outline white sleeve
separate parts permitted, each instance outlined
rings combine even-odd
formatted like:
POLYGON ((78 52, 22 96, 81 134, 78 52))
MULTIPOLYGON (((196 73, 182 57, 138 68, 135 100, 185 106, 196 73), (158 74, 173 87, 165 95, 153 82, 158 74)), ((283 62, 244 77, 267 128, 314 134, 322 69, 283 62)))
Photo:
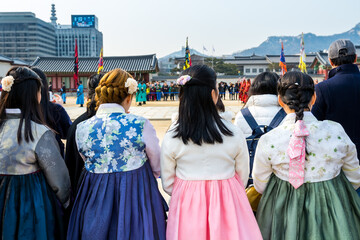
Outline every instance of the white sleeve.
POLYGON ((272 167, 271 166, 271 158, 267 152, 266 149, 267 145, 265 136, 262 136, 258 142, 254 159, 253 171, 252 172, 254 186, 257 192, 261 194, 263 193, 266 188, 268 182, 273 171, 272 167))
POLYGON ((342 169, 345 175, 351 184, 353 185, 354 189, 358 189, 360 186, 360 170, 359 161, 357 157, 357 152, 355 144, 352 142, 345 132, 342 136, 342 139, 345 143, 345 151, 346 156, 342 159, 343 163, 342 169))
POLYGON ((159 140, 157 136, 156 132, 153 126, 148 119, 145 123, 144 125, 143 136, 143 140, 146 146, 145 150, 154 175, 157 179, 160 175, 160 151, 159 140))
POLYGON ((249 154, 247 145, 246 140, 241 131, 237 131, 239 132, 233 134, 240 134, 237 138, 239 151, 235 158, 235 170, 241 179, 243 184, 245 188, 246 187, 249 177, 250 168, 249 161, 249 154))
POLYGON ((170 195, 172 195, 173 184, 174 184, 176 173, 176 163, 175 159, 174 154, 167 138, 167 133, 164 138, 161 149, 161 176, 162 184, 164 191, 170 195))
POLYGON ((244 118, 242 116, 242 114, 240 110, 236 115, 235 117, 234 124, 234 125, 240 129, 241 129, 240 123, 240 119, 244 118))

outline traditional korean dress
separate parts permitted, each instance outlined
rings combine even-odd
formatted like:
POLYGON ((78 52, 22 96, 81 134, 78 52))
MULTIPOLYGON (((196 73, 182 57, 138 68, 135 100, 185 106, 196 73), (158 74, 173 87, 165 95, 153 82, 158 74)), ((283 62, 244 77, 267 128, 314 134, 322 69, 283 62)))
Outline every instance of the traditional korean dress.
POLYGON ((147 88, 145 83, 143 83, 139 89, 140 89, 140 101, 144 103, 145 104, 147 100, 146 97, 147 93, 146 92, 146 88, 147 88))
POLYGON ((179 239, 183 240, 194 239, 198 240, 217 239, 248 239, 255 240, 262 239, 261 234, 247 198, 244 187, 248 180, 249 172, 249 157, 245 138, 239 129, 226 120, 222 120, 226 127, 232 131, 235 136, 223 136, 223 143, 197 145, 191 142, 185 145, 180 138, 174 138, 175 123, 166 134, 162 143, 161 162, 161 177, 164 190, 171 196, 168 224, 166 235, 168 240, 179 239))
POLYGON ((62 99, 64 104, 66 103, 66 87, 64 86, 62 86, 60 90, 62 99))
POLYGON ((77 97, 76 104, 78 104, 83 105, 84 103, 84 93, 83 86, 82 84, 80 85, 79 86, 77 90, 77 97))
POLYGON ((136 102, 139 103, 146 103, 146 84, 139 83, 138 86, 138 91, 136 93, 136 102))
POLYGON ((319 121, 309 112, 304 112, 303 124, 295 124, 295 113, 288 114, 281 125, 270 132, 262 136, 258 143, 254 162, 253 175, 255 189, 263 195, 260 201, 256 217, 264 239, 340 239, 344 240, 351 239, 360 239, 360 199, 355 190, 360 187, 360 169, 355 146, 351 141, 340 124, 330 121, 319 121), (306 143, 306 151, 298 152, 304 138, 306 143), (295 157, 305 155, 303 161, 295 157))
POLYGON ((126 114, 124 109, 119 104, 101 104, 95 116, 79 124, 76 131, 76 140, 79 152, 84 158, 86 170, 73 207, 68 232, 68 239, 152 239, 165 239, 166 217, 165 211, 167 206, 159 191, 155 177, 160 175, 160 150, 156 133, 149 121, 141 117, 130 114, 126 114))
MULTIPOLYGON (((20 109, 7 109, 7 119, 0 132, 0 238, 5 240, 9 239, 65 239, 66 234, 63 222, 61 204, 67 208, 70 198, 70 181, 67 169, 59 151, 58 145, 55 139, 53 132, 43 125, 31 121, 31 127, 34 141, 26 142, 24 138, 19 146, 17 139, 17 131, 20 120, 20 109)), ((24 133, 24 125, 21 133, 24 133)))

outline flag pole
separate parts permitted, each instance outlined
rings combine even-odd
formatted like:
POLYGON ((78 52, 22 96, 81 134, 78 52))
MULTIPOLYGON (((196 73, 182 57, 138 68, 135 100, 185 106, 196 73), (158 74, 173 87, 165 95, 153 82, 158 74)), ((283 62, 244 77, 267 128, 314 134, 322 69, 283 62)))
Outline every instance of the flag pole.
POLYGON ((73 77, 75 82, 75 86, 77 87, 79 86, 78 75, 78 51, 77 38, 75 38, 75 49, 74 53, 75 57, 74 62, 74 75, 73 77))
POLYGON ((212 46, 212 68, 214 68, 214 46, 212 46))

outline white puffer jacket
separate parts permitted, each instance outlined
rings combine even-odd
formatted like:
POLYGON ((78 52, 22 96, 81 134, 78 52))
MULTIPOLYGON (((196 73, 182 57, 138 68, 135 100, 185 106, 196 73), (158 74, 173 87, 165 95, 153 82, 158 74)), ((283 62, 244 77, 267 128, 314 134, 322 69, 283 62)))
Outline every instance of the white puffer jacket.
MULTIPOLYGON (((249 110, 255 119, 258 125, 269 125, 272 120, 281 108, 278 103, 278 99, 276 95, 268 94, 262 95, 255 95, 250 97, 247 102, 244 108, 249 108, 249 110)), ((244 118, 241 111, 235 116, 235 125, 241 129, 245 137, 248 137, 252 135, 252 131, 250 127, 244 118)))

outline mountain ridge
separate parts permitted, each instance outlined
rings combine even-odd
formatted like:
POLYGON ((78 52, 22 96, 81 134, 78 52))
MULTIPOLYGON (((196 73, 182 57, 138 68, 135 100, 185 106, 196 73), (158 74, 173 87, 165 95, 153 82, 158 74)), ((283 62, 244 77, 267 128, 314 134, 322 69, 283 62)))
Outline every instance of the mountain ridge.
MULTIPOLYGON (((234 56, 249 56, 254 54, 262 56, 267 55, 272 55, 276 54, 279 55, 281 50, 281 41, 283 41, 285 54, 299 54, 300 50, 300 46, 301 34, 295 36, 270 36, 263 42, 259 46, 248 49, 237 51, 232 54, 234 56)), ((348 39, 352 41, 355 45, 360 45, 360 22, 354 27, 348 31, 342 33, 325 36, 318 36, 313 33, 308 33, 304 34, 305 51, 306 53, 315 52, 323 50, 327 50, 332 42, 338 39, 348 39)))
MULTIPOLYGON (((250 56, 255 54, 259 56, 272 55, 280 55, 281 49, 281 41, 283 41, 284 47, 284 53, 287 55, 296 55, 300 53, 300 44, 301 34, 295 36, 271 36, 261 43, 259 46, 243 50, 240 50, 225 56, 250 56)), ((351 29, 345 32, 326 36, 317 35, 313 33, 304 33, 305 51, 307 54, 325 50, 327 51, 328 48, 332 42, 338 39, 349 39, 356 45, 360 45, 360 22, 351 29)), ((185 56, 185 47, 182 47, 182 49, 178 51, 169 54, 163 57, 159 58, 159 62, 168 62, 170 58, 174 58, 181 57, 185 56)), ((210 57, 200 52, 195 49, 191 48, 190 49, 191 54, 194 55, 194 54, 203 56, 210 57)))

